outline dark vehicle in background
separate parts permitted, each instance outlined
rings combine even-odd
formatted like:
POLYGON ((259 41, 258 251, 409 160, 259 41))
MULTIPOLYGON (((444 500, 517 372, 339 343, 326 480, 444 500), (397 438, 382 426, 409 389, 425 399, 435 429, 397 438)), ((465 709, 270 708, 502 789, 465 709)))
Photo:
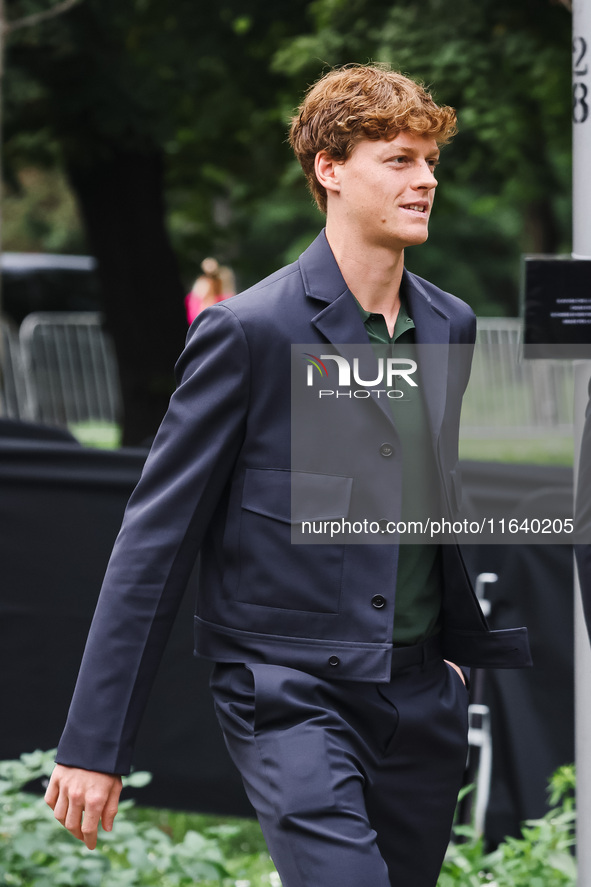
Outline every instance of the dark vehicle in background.
POLYGON ((0 257, 0 265, 2 276, 1 316, 18 326, 29 313, 41 311, 100 311, 102 307, 100 287, 96 270, 97 264, 95 259, 89 256, 62 255, 58 254, 4 252, 0 257))
POLYGON ((0 315, 0 415, 3 419, 27 421, 80 430, 87 423, 106 425, 112 438, 117 438, 121 407, 116 358, 110 337, 103 329, 102 301, 96 260, 88 256, 5 252, 0 257, 2 284, 0 315))

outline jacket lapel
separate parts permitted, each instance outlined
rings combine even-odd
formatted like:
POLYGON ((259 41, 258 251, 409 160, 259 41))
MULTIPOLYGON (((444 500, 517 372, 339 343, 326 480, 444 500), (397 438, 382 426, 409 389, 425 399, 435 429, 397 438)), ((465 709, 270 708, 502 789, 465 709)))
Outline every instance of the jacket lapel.
POLYGON ((368 339, 362 320, 353 297, 346 284, 326 238, 324 229, 301 257, 299 263, 305 290, 307 297, 318 302, 324 303, 324 307, 319 307, 318 313, 312 318, 312 323, 323 336, 334 345, 367 343, 368 339))
MULTIPOLYGON (((323 231, 304 254, 300 258, 300 265, 307 296, 321 301, 326 304, 312 319, 312 323, 318 331, 351 365, 355 357, 359 362, 359 378, 364 379, 375 379, 378 374, 378 362, 369 341, 363 321, 354 298, 345 282, 323 231)), ((372 398, 392 424, 392 416, 387 399, 372 393, 372 398)))

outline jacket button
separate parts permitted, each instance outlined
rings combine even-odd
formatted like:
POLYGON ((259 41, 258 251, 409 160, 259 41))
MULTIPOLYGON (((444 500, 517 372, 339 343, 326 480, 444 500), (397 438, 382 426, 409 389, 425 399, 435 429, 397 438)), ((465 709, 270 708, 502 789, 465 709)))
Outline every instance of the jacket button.
POLYGON ((383 608, 386 604, 386 600, 383 596, 378 594, 373 597, 371 601, 372 605, 377 609, 383 608))
POLYGON ((389 443, 383 443, 380 447, 380 454, 385 457, 390 457, 393 453, 393 446, 389 443))
POLYGON ((329 658, 328 663, 330 666, 335 667, 339 665, 340 663, 340 658, 334 655, 329 658))

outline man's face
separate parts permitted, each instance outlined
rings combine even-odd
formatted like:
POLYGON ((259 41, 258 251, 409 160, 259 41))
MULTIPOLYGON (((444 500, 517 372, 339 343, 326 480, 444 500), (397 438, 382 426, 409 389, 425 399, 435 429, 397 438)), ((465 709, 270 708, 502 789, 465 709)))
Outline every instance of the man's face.
POLYGON ((352 231, 367 245, 380 245, 389 249, 403 249, 407 246, 423 243, 427 239, 429 217, 437 184, 434 173, 439 157, 439 150, 435 139, 403 132, 390 140, 364 140, 357 144, 347 160, 338 164, 337 176, 340 187, 337 195, 339 219, 347 225, 353 225, 352 231))

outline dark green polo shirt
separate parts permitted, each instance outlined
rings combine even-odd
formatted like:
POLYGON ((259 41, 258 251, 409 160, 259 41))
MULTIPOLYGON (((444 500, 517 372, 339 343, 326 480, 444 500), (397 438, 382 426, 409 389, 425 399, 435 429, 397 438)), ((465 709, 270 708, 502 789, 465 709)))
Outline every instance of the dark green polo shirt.
MULTIPOLYGON (((396 587, 395 617, 393 638, 395 645, 417 644, 439 630, 442 587, 441 554, 439 545, 420 543, 400 545, 396 587)), ((428 510, 428 504, 439 483, 428 420, 420 389, 409 387, 403 377, 396 380, 396 387, 405 392, 402 398, 389 400, 396 428, 402 444, 403 467, 401 520, 423 519, 428 510)), ((357 302, 368 336, 377 356, 415 358, 415 326, 402 300, 395 326, 394 333, 390 338, 383 314, 370 314, 357 302)))

